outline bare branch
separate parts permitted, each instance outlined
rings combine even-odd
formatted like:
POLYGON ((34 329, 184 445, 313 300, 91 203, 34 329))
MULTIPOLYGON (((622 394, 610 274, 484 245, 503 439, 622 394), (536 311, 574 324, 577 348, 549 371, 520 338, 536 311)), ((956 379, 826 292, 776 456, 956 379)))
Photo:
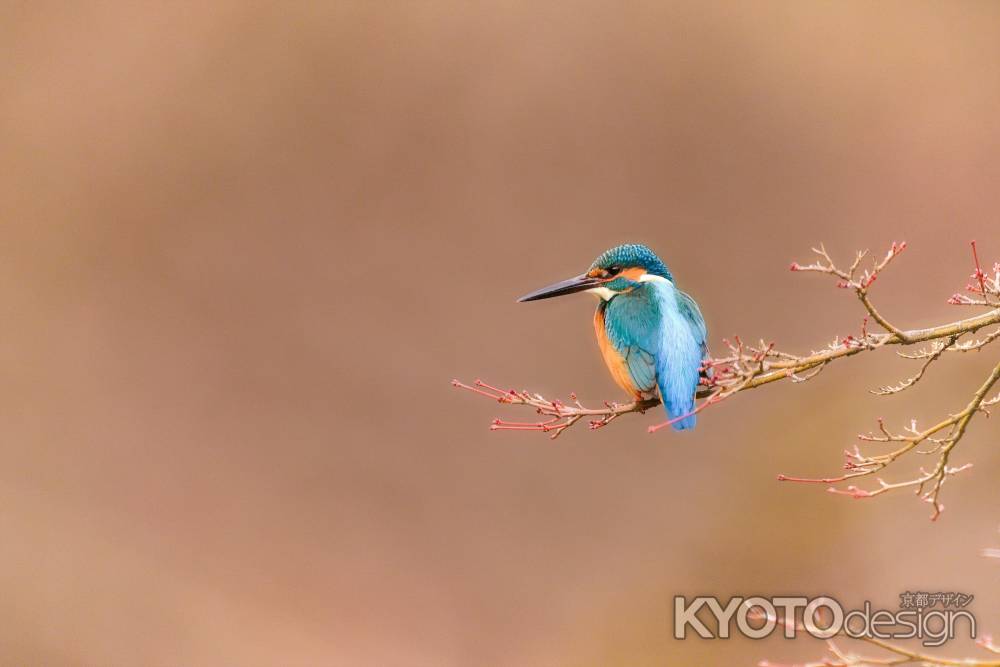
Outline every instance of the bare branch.
MULTIPOLYGON (((792 271, 827 274, 837 279, 837 288, 853 290, 866 312, 859 335, 836 336, 828 345, 804 355, 777 350, 773 342, 745 343, 739 336, 724 340, 726 354, 704 361, 703 378, 696 397, 702 399, 691 415, 742 392, 785 380, 798 384, 816 377, 830 362, 892 346, 930 345, 898 355, 923 362, 916 374, 872 392, 878 396, 900 393, 923 379, 931 365, 941 360, 947 352, 980 351, 1000 337, 1000 328, 975 337, 983 329, 1000 323, 1000 263, 994 265, 992 276, 982 270, 975 242, 972 243, 974 270, 966 290, 975 296, 954 295, 949 303, 986 307, 985 313, 926 328, 904 330, 888 320, 870 299, 870 290, 885 268, 906 249, 906 243, 894 243, 882 258, 871 259, 868 251, 857 252, 849 268, 840 268, 822 245, 813 249, 817 259, 809 265, 791 264, 792 271), (869 320, 883 328, 883 332, 868 332, 869 320)), ((780 475, 779 480, 835 485, 855 478, 875 475, 909 452, 939 456, 934 466, 911 479, 891 483, 877 477, 878 487, 867 491, 852 485, 845 488, 832 487, 831 492, 865 499, 907 487, 933 506, 932 518, 937 519, 943 508, 938 498, 945 480, 972 465, 950 466, 949 458, 974 417, 1000 402, 1000 395, 987 399, 987 394, 1000 378, 999 363, 961 411, 921 431, 914 423, 900 433, 890 432, 880 421, 878 434, 859 436, 862 441, 872 443, 896 443, 896 449, 884 454, 866 455, 857 448, 846 453, 845 473, 834 477, 813 479, 780 475)), ((571 405, 524 391, 502 390, 477 380, 473 387, 454 380, 453 385, 510 405, 522 405, 533 409, 544 419, 534 422, 514 422, 497 419, 490 425, 492 430, 528 430, 549 433, 554 438, 586 417, 592 429, 602 428, 623 415, 647 410, 659 404, 656 397, 624 404, 606 403, 603 408, 586 408, 573 397, 571 405)), ((689 415, 684 415, 649 428, 650 433, 689 415)))
POLYGON ((606 402, 602 408, 586 408, 577 399, 575 394, 570 395, 572 406, 558 400, 549 400, 538 394, 532 394, 526 391, 502 390, 477 379, 471 386, 457 380, 452 380, 452 385, 495 400, 499 403, 513 405, 524 405, 535 409, 536 413, 550 418, 534 422, 517 422, 495 419, 490 426, 490 430, 515 430, 538 431, 551 434, 551 439, 556 439, 566 429, 572 426, 585 417, 590 417, 589 426, 594 430, 601 428, 622 415, 634 412, 643 413, 648 409, 660 404, 659 398, 620 404, 606 402))
POLYGON ((931 364, 939 359, 943 353, 954 345, 958 336, 952 336, 945 342, 934 342, 932 345, 933 352, 926 356, 926 360, 916 375, 906 379, 895 385, 888 386, 884 386, 877 390, 870 391, 870 393, 877 395, 888 395, 901 392, 917 383, 924 375, 927 369, 931 364))
POLYGON ((980 412, 985 412, 985 398, 990 389, 1000 380, 1000 363, 998 363, 967 405, 962 411, 943 420, 925 430, 917 430, 914 423, 905 434, 890 433, 880 419, 879 423, 880 435, 860 435, 858 439, 870 442, 884 442, 901 443, 898 448, 886 454, 865 456, 857 448, 852 452, 845 452, 846 457, 845 468, 849 471, 839 477, 819 479, 802 478, 778 475, 779 481, 837 484, 854 478, 870 476, 880 471, 936 434, 947 429, 947 435, 942 439, 935 441, 935 447, 929 453, 939 453, 938 462, 929 472, 921 468, 919 477, 891 484, 878 477, 879 486, 871 491, 851 485, 843 489, 831 486, 828 491, 849 496, 857 499, 873 497, 891 491, 911 487, 921 498, 933 506, 932 520, 936 520, 944 508, 939 499, 940 490, 948 477, 969 468, 973 464, 968 464, 958 467, 949 467, 948 462, 952 451, 964 435, 969 422, 980 412))

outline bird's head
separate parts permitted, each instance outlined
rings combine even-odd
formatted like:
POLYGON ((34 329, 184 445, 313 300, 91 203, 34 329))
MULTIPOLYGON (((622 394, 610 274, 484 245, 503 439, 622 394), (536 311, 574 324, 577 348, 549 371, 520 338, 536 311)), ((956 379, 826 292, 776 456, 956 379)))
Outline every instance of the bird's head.
POLYGON ((531 301, 584 291, 590 291, 607 300, 619 294, 630 291, 647 281, 660 279, 672 282, 672 276, 665 264, 646 246, 639 244, 625 244, 610 249, 601 254, 584 274, 554 284, 528 294, 518 299, 519 302, 531 301))

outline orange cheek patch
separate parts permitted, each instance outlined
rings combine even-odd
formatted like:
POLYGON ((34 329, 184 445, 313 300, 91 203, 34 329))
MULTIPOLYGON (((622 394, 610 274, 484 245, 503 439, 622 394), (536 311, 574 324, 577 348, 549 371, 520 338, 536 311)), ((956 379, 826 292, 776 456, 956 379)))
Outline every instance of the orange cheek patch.
POLYGON ((630 267, 624 269, 614 276, 606 277, 604 270, 597 268, 588 271, 586 275, 592 278, 603 278, 607 280, 611 280, 618 277, 623 277, 636 282, 645 274, 645 269, 638 267, 630 267))

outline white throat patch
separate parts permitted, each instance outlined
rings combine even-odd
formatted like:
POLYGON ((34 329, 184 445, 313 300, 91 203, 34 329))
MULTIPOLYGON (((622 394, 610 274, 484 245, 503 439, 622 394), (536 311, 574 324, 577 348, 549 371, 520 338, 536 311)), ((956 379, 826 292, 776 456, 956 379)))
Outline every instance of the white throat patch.
POLYGON ((600 298, 606 301, 609 300, 619 293, 602 286, 600 287, 595 287, 585 291, 596 295, 600 298))

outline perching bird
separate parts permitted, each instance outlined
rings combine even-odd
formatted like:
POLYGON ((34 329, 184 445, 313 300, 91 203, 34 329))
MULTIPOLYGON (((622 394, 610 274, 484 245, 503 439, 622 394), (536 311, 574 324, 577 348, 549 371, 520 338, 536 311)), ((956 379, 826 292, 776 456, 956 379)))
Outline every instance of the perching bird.
POLYGON ((595 313, 594 324, 601 351, 614 381, 637 400, 655 397, 657 391, 675 430, 685 430, 695 427, 694 405, 703 360, 707 355, 705 322, 695 301, 674 286, 672 275, 664 263, 646 245, 626 244, 608 250, 599 256, 584 274, 549 286, 521 297, 518 302, 531 301, 584 291, 596 294, 601 300, 595 313))

